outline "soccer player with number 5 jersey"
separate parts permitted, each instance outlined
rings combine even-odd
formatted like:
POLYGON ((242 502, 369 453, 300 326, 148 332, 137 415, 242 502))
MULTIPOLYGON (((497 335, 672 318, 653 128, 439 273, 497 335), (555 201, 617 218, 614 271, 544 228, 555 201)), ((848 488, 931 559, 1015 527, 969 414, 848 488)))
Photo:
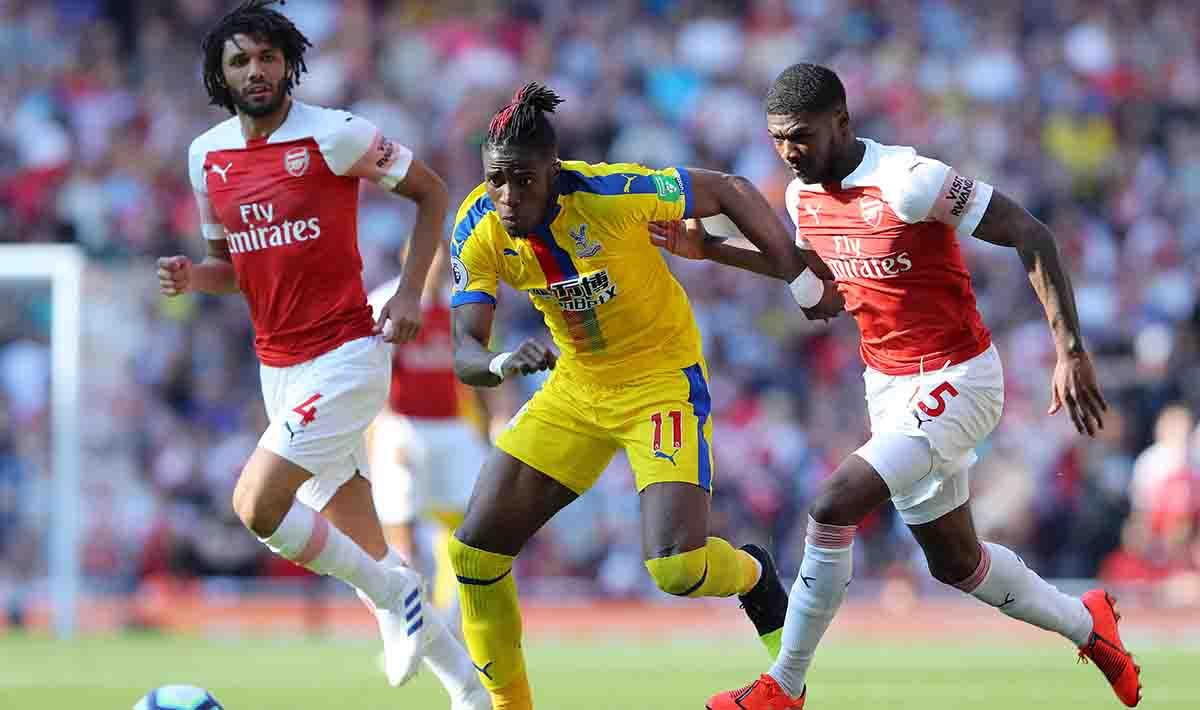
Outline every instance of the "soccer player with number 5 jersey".
POLYGON ((822 284, 809 272, 786 271, 763 254, 707 239, 701 224, 673 222, 654 227, 653 241, 687 257, 705 258, 788 280, 799 304, 827 317, 841 300, 860 326, 871 439, 843 462, 824 485, 811 507, 805 555, 791 592, 781 652, 769 672, 739 690, 720 693, 708 700, 710 710, 797 710, 805 705, 807 671, 818 643, 843 600, 851 578, 852 545, 857 523, 890 498, 924 551, 933 576, 1013 617, 1064 636, 1101 670, 1124 705, 1135 706, 1140 698, 1139 670, 1119 638, 1114 600, 1100 588, 1072 598, 1044 581, 1008 548, 976 538, 968 502, 967 472, 976 459, 974 448, 997 426, 1005 394, 1000 359, 978 312, 957 240, 971 236, 1017 250, 1049 320, 1058 356, 1052 383, 1050 415, 1065 406, 1079 432, 1091 436, 1102 426, 1105 405, 1081 336, 1070 284, 1050 230, 1002 193, 914 150, 856 138, 851 128, 844 89, 834 71, 815 65, 797 64, 780 73, 766 99, 767 126, 779 154, 796 175, 786 194, 800 250, 814 252, 828 267, 835 281, 822 284))
POLYGON ((247 527, 276 553, 321 574, 332 575, 352 585, 375 614, 384 640, 387 675, 394 686, 407 681, 423 657, 450 692, 453 710, 483 710, 490 705, 463 649, 436 617, 422 611, 421 580, 385 542, 368 483, 364 431, 387 400, 390 358, 386 343, 411 340, 419 326, 421 293, 440 235, 449 196, 441 179, 404 147, 387 139, 367 120, 349 113, 308 105, 292 99, 291 91, 303 72, 307 38, 267 0, 249 0, 224 17, 204 40, 204 80, 212 101, 234 115, 203 134, 191 144, 187 161, 209 253, 199 264, 179 255, 158 260, 158 277, 163 295, 243 293, 249 305, 270 424, 240 475, 232 506, 247 527), (356 233, 359 181, 367 180, 417 203, 418 215, 400 284, 376 320, 366 299, 356 233))

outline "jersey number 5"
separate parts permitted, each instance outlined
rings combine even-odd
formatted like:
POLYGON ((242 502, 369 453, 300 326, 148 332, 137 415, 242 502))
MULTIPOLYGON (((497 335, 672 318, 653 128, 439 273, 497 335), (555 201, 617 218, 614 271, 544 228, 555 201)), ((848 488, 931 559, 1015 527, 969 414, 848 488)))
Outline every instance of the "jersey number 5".
MULTIPOLYGON (((682 448, 682 412, 678 410, 667 412, 667 416, 671 419, 673 437, 672 441, 675 450, 682 448)), ((652 443, 653 450, 657 452, 662 450, 663 413, 659 412, 655 412, 650 418, 654 425, 654 429, 652 443)))
POLYGON ((946 408, 946 403, 943 396, 948 394, 951 397, 956 397, 959 393, 957 389, 948 382, 943 382, 937 386, 927 395, 936 402, 936 406, 930 407, 923 402, 918 402, 918 408, 929 417, 936 417, 942 414, 946 408))

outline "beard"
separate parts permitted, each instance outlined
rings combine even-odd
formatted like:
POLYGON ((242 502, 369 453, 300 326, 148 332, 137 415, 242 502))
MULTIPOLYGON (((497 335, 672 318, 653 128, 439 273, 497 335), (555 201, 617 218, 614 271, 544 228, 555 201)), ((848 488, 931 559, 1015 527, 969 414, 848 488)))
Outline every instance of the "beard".
POLYGON ((264 101, 258 100, 259 97, 249 97, 242 93, 230 92, 236 109, 240 112, 254 118, 260 118, 276 112, 282 105, 287 94, 286 84, 287 79, 283 78, 274 86, 268 98, 264 101))

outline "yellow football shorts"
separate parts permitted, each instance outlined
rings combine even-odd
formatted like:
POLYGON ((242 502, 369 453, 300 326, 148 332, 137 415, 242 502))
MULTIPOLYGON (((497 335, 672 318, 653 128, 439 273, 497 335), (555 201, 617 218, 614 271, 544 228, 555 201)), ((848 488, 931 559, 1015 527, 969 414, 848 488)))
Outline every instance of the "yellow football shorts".
POLYGON ((634 471, 637 491, 659 482, 684 482, 698 485, 711 493, 713 474, 711 402, 706 380, 706 366, 702 362, 683 369, 656 371, 617 386, 599 386, 581 383, 564 370, 556 370, 498 437, 496 444, 502 450, 580 494, 592 487, 617 451, 623 447, 634 471))

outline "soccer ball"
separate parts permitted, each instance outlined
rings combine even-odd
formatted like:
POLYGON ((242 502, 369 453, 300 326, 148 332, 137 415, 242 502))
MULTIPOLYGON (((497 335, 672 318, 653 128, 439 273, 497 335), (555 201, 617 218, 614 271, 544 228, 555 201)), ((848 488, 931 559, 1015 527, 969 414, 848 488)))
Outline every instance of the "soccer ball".
POLYGON ((152 690, 135 705, 133 710, 224 710, 219 702, 206 690, 198 687, 187 685, 167 685, 152 690))

